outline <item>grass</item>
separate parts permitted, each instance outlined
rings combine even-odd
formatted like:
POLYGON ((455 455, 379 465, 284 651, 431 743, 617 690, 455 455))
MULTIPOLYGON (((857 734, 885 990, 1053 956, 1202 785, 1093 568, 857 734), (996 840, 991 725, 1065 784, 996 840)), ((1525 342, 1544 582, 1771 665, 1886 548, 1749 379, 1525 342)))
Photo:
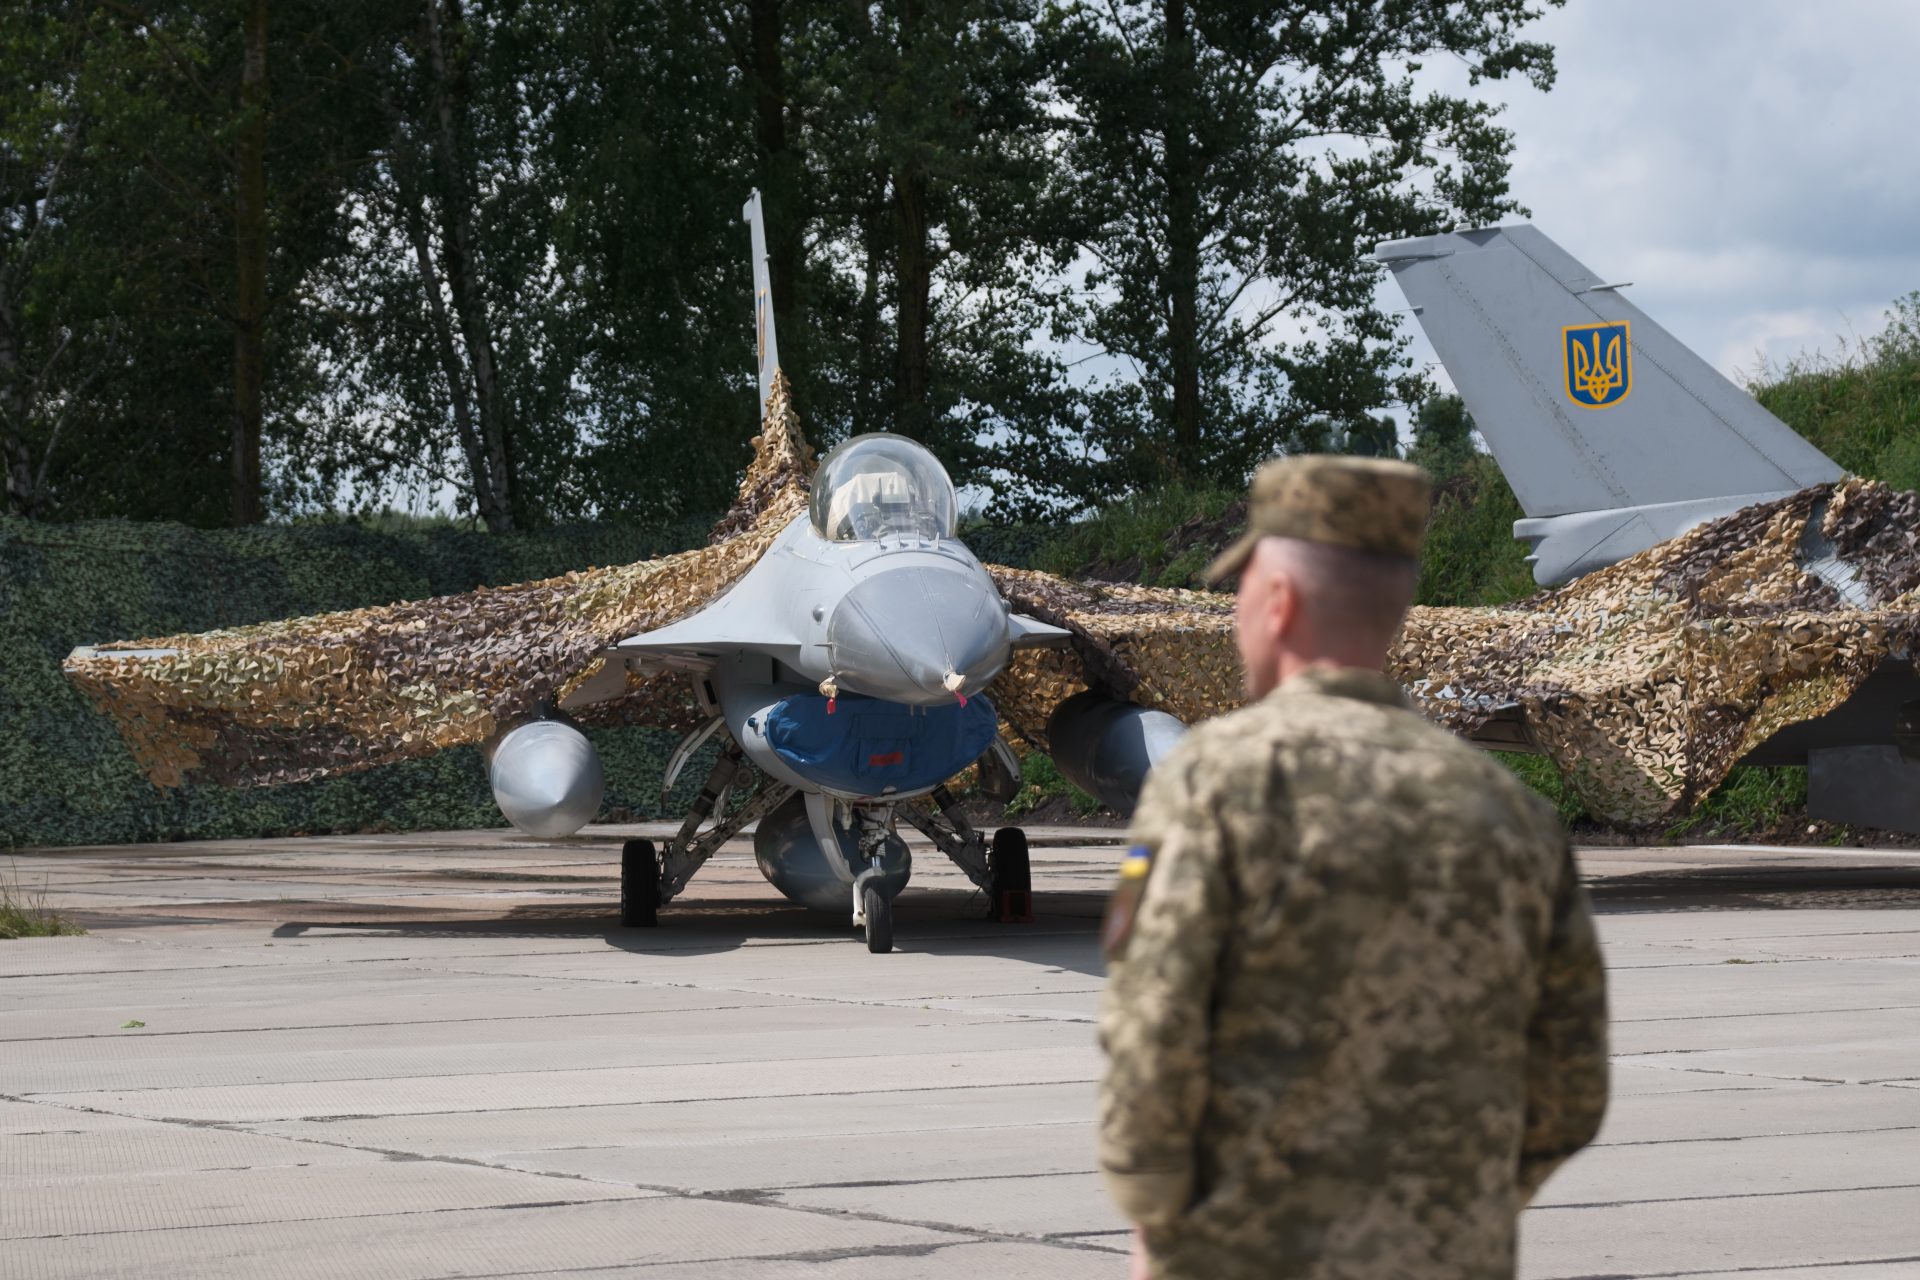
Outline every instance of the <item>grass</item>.
POLYGON ((1097 799, 1075 786, 1063 776, 1048 755, 1033 750, 1023 758, 1021 764, 1021 788, 1007 805, 1005 812, 1007 817, 1014 818, 1030 813, 1051 799, 1065 796, 1075 817, 1083 818, 1097 811, 1101 806, 1097 799))
POLYGON ((83 935, 87 931, 45 906, 44 891, 27 890, 20 884, 16 865, 4 876, 0 876, 0 939, 83 935))
POLYGON ((1585 805, 1571 786, 1567 784, 1552 761, 1545 755, 1502 752, 1494 752, 1495 756, 1533 790, 1551 803, 1564 824, 1571 825, 1588 819, 1589 815, 1585 805))
POLYGON ((1803 822, 1808 792, 1807 771, 1803 768, 1735 767, 1719 788, 1687 815, 1665 830, 1669 839, 1718 835, 1767 833, 1780 827, 1791 815, 1803 822))

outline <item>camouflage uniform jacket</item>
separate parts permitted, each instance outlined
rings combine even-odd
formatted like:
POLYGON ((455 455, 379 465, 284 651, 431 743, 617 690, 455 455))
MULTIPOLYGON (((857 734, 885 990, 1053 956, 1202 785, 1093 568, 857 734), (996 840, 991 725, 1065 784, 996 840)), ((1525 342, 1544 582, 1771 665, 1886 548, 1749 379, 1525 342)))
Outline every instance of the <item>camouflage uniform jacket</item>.
POLYGON ((1099 1159, 1120 1209, 1145 1227, 1153 1275, 1162 1280, 1390 1280, 1513 1275, 1517 1214, 1552 1170, 1595 1134, 1607 1100, 1605 983, 1593 925, 1564 834, 1553 812, 1489 756, 1421 720, 1383 674, 1318 669, 1293 678, 1265 700, 1197 727, 1149 779, 1133 828, 1153 862, 1130 934, 1113 950, 1099 1033, 1109 1060, 1100 1096, 1099 1159))

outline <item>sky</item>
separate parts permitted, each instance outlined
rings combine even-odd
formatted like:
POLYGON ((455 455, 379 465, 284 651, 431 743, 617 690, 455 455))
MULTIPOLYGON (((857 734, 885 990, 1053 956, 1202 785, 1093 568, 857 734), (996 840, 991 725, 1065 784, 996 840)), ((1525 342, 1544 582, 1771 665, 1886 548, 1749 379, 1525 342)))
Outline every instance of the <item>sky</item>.
MULTIPOLYGON (((1838 356, 1844 344, 1878 333, 1892 301, 1920 285, 1920 0, 1569 0, 1526 30, 1555 48, 1557 80, 1546 94, 1519 80, 1468 87, 1465 66, 1433 59, 1421 76, 1424 84, 1505 103, 1504 123, 1516 133, 1510 187, 1530 221, 1603 279, 1634 282, 1626 295, 1663 327, 1743 386, 1765 368, 1802 356, 1838 356)), ((1413 357, 1444 388, 1452 384, 1409 315, 1413 357)), ((1390 280, 1382 279, 1380 299, 1391 310, 1407 305, 1390 280)), ((429 507, 451 506, 449 490, 431 495, 429 507)))
MULTIPOLYGON (((1434 83, 1506 103, 1504 121, 1517 135, 1510 186, 1531 222, 1605 280, 1634 282, 1626 296, 1683 342, 1743 385, 1764 367, 1808 354, 1836 356, 1843 343, 1878 333, 1893 299, 1920 288, 1920 4, 1910 0, 1572 0, 1527 30, 1556 48, 1557 81, 1544 95, 1521 81, 1466 89, 1464 67, 1435 67, 1434 83)), ((1417 363, 1438 364, 1411 320, 1417 363)), ((1392 308, 1406 305, 1390 281, 1381 295, 1392 308)))

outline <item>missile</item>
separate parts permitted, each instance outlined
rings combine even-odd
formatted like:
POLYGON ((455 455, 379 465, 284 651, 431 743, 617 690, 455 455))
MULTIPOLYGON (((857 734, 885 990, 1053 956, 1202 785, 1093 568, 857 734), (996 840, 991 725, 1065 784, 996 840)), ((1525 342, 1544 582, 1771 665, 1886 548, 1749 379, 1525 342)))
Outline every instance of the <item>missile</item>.
POLYGON ((1047 733, 1054 764, 1067 779, 1121 815, 1131 815, 1149 771, 1184 737, 1187 726, 1169 713, 1110 698, 1088 689, 1059 703, 1048 720, 1047 733))
POLYGON ((574 834, 597 814, 604 792, 604 771, 593 747, 579 730, 561 721, 543 720, 516 726, 497 741, 488 754, 489 780, 497 806, 510 823, 531 836, 551 838, 574 834))

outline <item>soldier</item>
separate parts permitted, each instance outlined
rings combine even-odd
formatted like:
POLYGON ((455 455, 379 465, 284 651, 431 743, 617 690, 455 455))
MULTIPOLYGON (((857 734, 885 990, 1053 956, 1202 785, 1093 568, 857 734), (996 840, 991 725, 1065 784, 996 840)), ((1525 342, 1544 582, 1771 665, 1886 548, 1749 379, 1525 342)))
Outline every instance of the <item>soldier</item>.
POLYGON ((1248 533, 1208 569, 1212 580, 1239 573, 1236 630, 1250 704, 1195 728, 1147 782, 1106 936, 1110 973, 1099 1020, 1108 1063, 1100 1097, 1099 1158, 1115 1201, 1136 1225, 1134 1274, 1160 1280, 1481 1280, 1514 1274, 1516 1216, 1554 1169, 1593 1137, 1607 1101, 1605 978, 1586 899, 1556 814, 1489 756, 1421 719, 1382 667, 1413 595, 1430 494, 1424 472, 1404 463, 1340 457, 1289 457, 1266 464, 1254 479, 1248 533))

